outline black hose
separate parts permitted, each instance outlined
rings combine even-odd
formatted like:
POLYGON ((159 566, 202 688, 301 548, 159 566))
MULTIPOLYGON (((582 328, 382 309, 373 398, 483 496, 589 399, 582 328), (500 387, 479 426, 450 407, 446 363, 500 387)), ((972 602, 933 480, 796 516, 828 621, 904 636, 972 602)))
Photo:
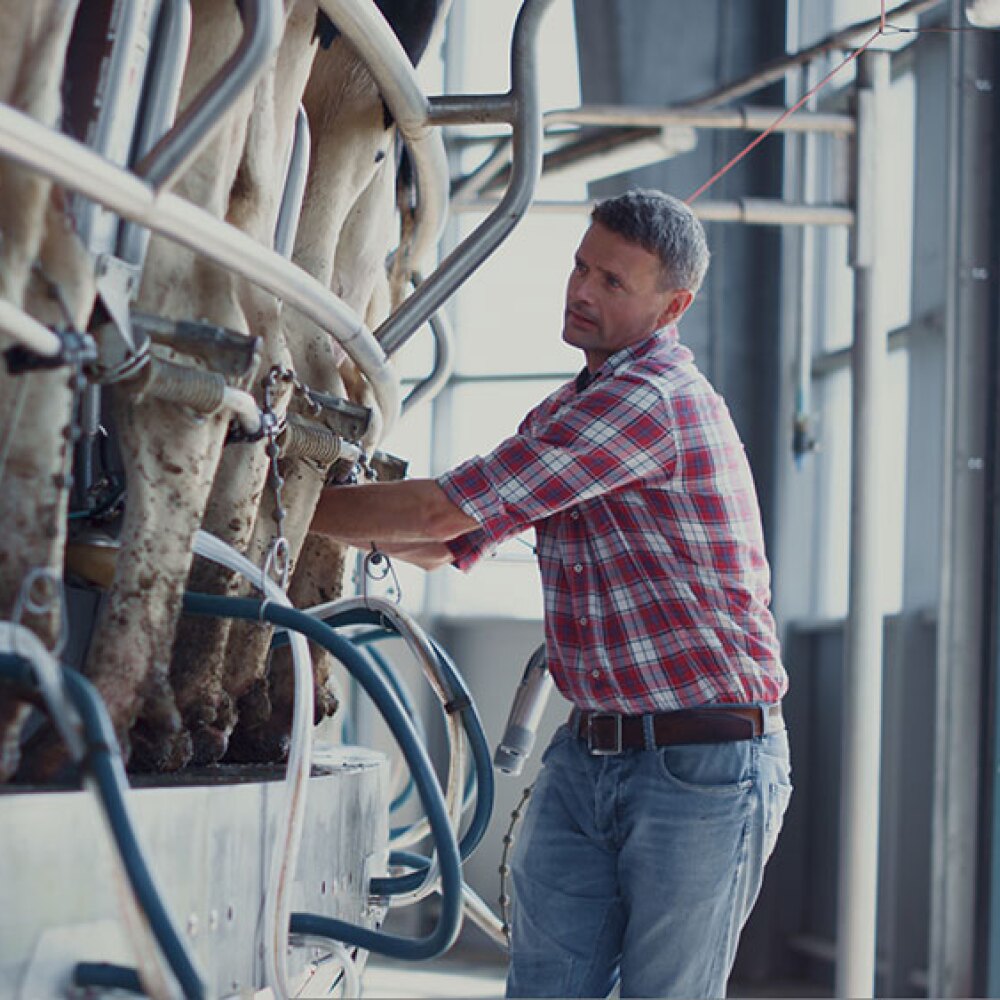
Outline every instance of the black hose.
POLYGON ((98 987, 104 989, 114 989, 144 995, 145 991, 136 970, 128 967, 107 963, 81 962, 75 966, 73 974, 73 985, 80 987, 98 987))

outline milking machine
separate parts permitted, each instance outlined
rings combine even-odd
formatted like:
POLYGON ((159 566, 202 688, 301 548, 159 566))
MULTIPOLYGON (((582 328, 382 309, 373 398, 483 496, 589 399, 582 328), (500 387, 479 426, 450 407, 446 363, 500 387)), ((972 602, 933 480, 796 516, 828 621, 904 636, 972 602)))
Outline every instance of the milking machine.
MULTIPOLYGON (((424 282, 413 270, 416 292, 374 337, 340 300, 289 262, 309 159, 309 126, 299 110, 272 250, 173 196, 168 187, 201 149, 218 119, 259 76, 281 36, 279 0, 242 0, 244 34, 230 60, 178 119, 176 114, 191 26, 189 0, 100 0, 78 18, 66 65, 65 132, 53 132, 0 104, 0 152, 70 191, 72 224, 91 257, 99 295, 88 330, 52 329, 0 300, 0 331, 15 344, 4 353, 9 372, 67 365, 78 377, 67 579, 45 581, 63 610, 67 642, 52 652, 19 622, 0 623, 0 683, 49 717, 68 749, 71 766, 53 787, 3 786, 0 797, 0 991, 12 996, 65 995, 74 988, 140 990, 152 996, 236 996, 268 985, 279 996, 294 995, 319 975, 355 996, 367 951, 419 961, 440 954, 454 942, 464 911, 502 944, 499 921, 462 881, 461 862, 478 846, 491 816, 494 780, 482 724, 459 672, 446 654, 400 607, 365 595, 298 612, 268 574, 213 537, 199 533, 194 553, 222 564, 264 592, 261 599, 188 594, 184 611, 276 625, 276 645, 291 642, 295 695, 287 767, 127 777, 102 700, 80 672, 101 596, 113 573, 116 524, 128 496, 105 392, 112 384, 207 415, 228 410, 231 442, 261 444, 270 431, 282 457, 303 457, 349 478, 375 468, 385 477, 403 475, 398 460, 362 449, 371 410, 301 386, 308 416, 292 415, 275 427, 247 389, 258 375, 260 340, 193 319, 181 321, 139 313, 134 305, 152 230, 253 281, 316 322, 339 341, 371 384, 384 424, 399 410, 397 381, 385 359, 428 320, 436 340, 435 370, 407 397, 406 410, 439 390, 449 371, 451 336, 439 307, 504 238, 527 207, 540 164, 540 128, 532 47, 539 18, 551 0, 526 0, 515 36, 512 93, 490 107, 513 126, 517 149, 509 199, 424 282), (406 789, 392 797, 385 757, 355 745, 313 747, 312 667, 306 638, 333 654, 380 712, 401 751, 407 784, 416 791, 425 817, 390 832, 389 807, 403 804, 406 789), (442 790, 399 677, 373 645, 389 636, 404 639, 442 706, 449 745, 447 779, 442 790), (423 938, 404 938, 379 929, 390 907, 416 902, 432 893, 442 896, 435 927, 423 938), (434 850, 429 858, 405 849, 429 836, 434 850), (468 827, 456 835, 470 806, 468 827)), ((440 131, 427 125, 480 114, 474 103, 429 103, 372 4, 325 0, 319 5, 368 57, 419 174, 413 267, 441 235, 449 182, 440 131)))

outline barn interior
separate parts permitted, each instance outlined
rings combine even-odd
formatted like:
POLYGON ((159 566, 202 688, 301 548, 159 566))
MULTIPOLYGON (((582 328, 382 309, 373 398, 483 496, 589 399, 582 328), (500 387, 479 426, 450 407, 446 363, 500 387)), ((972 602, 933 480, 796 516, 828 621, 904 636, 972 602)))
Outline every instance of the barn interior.
POLYGON ((321 488, 331 484, 437 476, 513 433, 524 411, 580 371, 580 354, 559 339, 566 278, 594 201, 640 186, 683 198, 704 222, 713 262, 680 334, 730 409, 754 473, 771 570, 772 603, 791 685, 784 701, 796 789, 733 968, 729 996, 1000 997, 998 362, 997 78, 1000 6, 991 0, 425 0, 38 0, 0 0, 10 27, 0 45, 0 392, 0 934, 0 993, 6 996, 502 996, 510 889, 506 864, 545 745, 571 708, 545 674, 542 593, 531 535, 511 540, 471 573, 421 571, 372 548, 331 546, 307 530, 321 488))

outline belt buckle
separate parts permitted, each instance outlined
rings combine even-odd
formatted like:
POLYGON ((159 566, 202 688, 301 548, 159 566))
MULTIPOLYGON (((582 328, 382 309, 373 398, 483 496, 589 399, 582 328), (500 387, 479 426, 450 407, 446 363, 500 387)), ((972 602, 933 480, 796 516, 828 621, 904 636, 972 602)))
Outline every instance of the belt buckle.
POLYGON ((592 713, 587 716, 587 742, 588 752, 592 755, 599 756, 620 754, 622 750, 622 715, 615 713, 592 713), (614 730, 615 736, 614 746, 609 749, 595 747, 593 743, 593 726, 594 720, 604 718, 613 719, 615 724, 614 730))

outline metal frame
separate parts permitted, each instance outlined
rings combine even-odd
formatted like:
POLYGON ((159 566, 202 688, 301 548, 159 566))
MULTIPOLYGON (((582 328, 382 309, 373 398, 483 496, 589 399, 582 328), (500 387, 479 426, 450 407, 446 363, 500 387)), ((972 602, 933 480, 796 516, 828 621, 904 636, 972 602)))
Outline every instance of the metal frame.
POLYGON ((399 411, 398 386, 385 354, 361 319, 334 293, 299 268, 230 225, 168 191, 158 192, 143 180, 111 164, 75 140, 53 132, 31 118, 7 106, 0 106, 0 147, 4 155, 66 187, 108 206, 114 211, 224 266, 268 291, 315 322, 322 329, 334 336, 371 384, 387 427, 393 423, 399 411))
POLYGON ((134 172, 157 190, 169 188, 203 148, 225 115, 246 91, 256 83, 280 44, 284 22, 284 13, 281 0, 242 0, 240 9, 244 24, 244 34, 237 49, 173 126, 137 164, 134 172))
POLYGON ((445 105, 455 108, 468 107, 470 111, 483 102, 508 119, 513 131, 514 162, 508 189, 494 211, 442 261, 438 268, 375 332, 376 338, 390 355, 400 347, 412 332, 428 319, 507 237, 528 209, 541 171, 541 117, 537 81, 537 38, 541 20, 553 0, 525 0, 516 20, 512 45, 510 93, 501 97, 473 98, 444 98, 431 102, 431 123, 438 124, 437 109, 445 105))

